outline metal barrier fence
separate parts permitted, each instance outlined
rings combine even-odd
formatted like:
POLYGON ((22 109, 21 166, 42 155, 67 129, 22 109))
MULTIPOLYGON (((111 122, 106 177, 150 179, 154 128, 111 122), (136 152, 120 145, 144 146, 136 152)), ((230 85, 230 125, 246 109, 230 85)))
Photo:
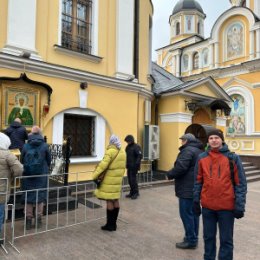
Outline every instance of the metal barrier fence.
POLYGON ((4 216, 3 223, 0 223, 0 236, 1 246, 3 250, 7 253, 8 253, 6 249, 6 226, 8 207, 8 203, 9 187, 8 178, 0 178, 0 199, 4 202, 0 204, 0 214, 3 214, 4 216))
MULTIPOLYGON (((48 175, 22 176, 15 179, 15 183, 20 182, 22 187, 14 187, 13 196, 13 204, 6 204, 6 216, 4 226, 4 249, 7 253, 5 246, 6 238, 6 229, 7 211, 10 206, 12 209, 10 231, 9 243, 18 253, 19 251, 14 244, 16 240, 23 237, 36 235, 42 233, 69 227, 80 224, 105 218, 106 214, 106 202, 98 199, 92 195, 96 187, 95 183, 92 181, 83 182, 81 181, 86 174, 90 174, 92 172, 79 172, 75 173, 69 173, 74 182, 67 185, 62 184, 59 182, 53 183, 52 176, 48 175), (39 178, 46 178, 46 186, 36 189, 31 189, 25 190, 23 187, 24 182, 30 180, 39 180, 39 178), (35 197, 34 206, 34 216, 31 228, 29 230, 25 220, 28 219, 28 212, 31 212, 31 207, 29 211, 27 206, 32 207, 31 202, 29 198, 33 195, 35 197), (41 222, 37 221, 38 214, 41 209, 40 204, 43 193, 45 197, 44 216, 41 217, 41 222)), ((153 174, 150 163, 142 164, 141 170, 138 176, 139 186, 150 185, 153 180, 153 174)), ((125 197, 123 193, 129 188, 127 178, 125 176, 123 183, 121 201, 125 197)), ((120 209, 119 220, 124 221, 122 218, 123 213, 120 209)), ((67 174, 58 174, 61 175, 69 175, 67 174)))

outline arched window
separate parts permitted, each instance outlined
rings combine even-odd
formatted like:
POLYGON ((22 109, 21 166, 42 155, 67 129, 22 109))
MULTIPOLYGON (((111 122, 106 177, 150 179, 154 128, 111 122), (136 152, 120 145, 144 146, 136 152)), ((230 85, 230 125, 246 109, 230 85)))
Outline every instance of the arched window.
POLYGON ((199 56, 198 52, 195 52, 193 56, 193 69, 195 70, 199 68, 199 56))
POLYGON ((202 52, 202 61, 203 67, 204 67, 208 66, 209 62, 209 52, 208 48, 205 48, 202 52))
POLYGON ((178 21, 176 24, 176 35, 179 35, 180 33, 180 23, 178 21))
POLYGON ((201 23, 199 21, 197 24, 197 32, 200 36, 201 32, 201 23))
POLYGON ((189 62, 189 56, 186 54, 184 54, 183 57, 183 71, 187 71, 188 70, 189 62))

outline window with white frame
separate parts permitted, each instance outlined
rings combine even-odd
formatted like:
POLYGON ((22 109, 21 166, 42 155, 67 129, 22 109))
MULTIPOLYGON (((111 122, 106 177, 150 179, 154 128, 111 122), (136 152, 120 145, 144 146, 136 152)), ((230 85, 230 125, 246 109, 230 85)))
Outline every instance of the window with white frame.
POLYGON ((105 119, 95 112, 87 109, 73 108, 75 109, 69 109, 61 112, 54 117, 53 124, 53 138, 52 142, 58 144, 62 144, 64 139, 70 136, 72 143, 72 156, 71 161, 72 163, 81 162, 92 162, 101 160, 104 154, 105 144, 105 119))
POLYGON ((92 10, 92 0, 62 0, 62 25, 61 46, 74 51, 75 51, 87 54, 92 54, 92 25, 93 21, 92 10))

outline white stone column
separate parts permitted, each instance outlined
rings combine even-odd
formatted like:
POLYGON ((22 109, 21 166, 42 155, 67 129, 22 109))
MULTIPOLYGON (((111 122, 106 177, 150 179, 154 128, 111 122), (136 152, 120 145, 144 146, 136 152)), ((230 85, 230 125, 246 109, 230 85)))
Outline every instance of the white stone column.
POLYGON ((250 31, 250 52, 249 50, 250 59, 254 59, 255 53, 254 45, 255 45, 254 31, 250 31))
POLYGON ((214 59, 213 61, 214 53, 214 45, 212 44, 210 44, 209 49, 209 67, 211 70, 214 66, 214 59))
POLYGON ((172 58, 172 64, 171 71, 173 75, 176 75, 176 59, 174 55, 172 58))
POLYGON ((118 78, 125 79, 127 80, 133 78, 133 65, 134 43, 134 1, 130 0, 126 0, 122 1, 121 0, 117 0, 116 23, 117 28, 116 29, 116 71, 115 76, 118 78))
POLYGON ((215 46, 215 56, 214 54, 215 58, 215 68, 218 68, 219 66, 219 44, 220 43, 216 42, 214 48, 215 46))
POLYGON ((193 66, 193 56, 191 52, 189 55, 188 70, 190 76, 192 74, 193 66))
POLYGON ((5 47, 1 50, 6 53, 18 56, 22 55, 25 51, 29 53, 31 59, 37 59, 41 60, 36 50, 36 22, 37 0, 8 0, 8 9, 7 24, 8 24, 7 31, 7 39, 5 47))
POLYGON ((176 77, 180 77, 180 54, 179 52, 176 56, 176 77))
POLYGON ((260 58, 260 29, 257 29, 256 32, 256 57, 257 59, 260 58))

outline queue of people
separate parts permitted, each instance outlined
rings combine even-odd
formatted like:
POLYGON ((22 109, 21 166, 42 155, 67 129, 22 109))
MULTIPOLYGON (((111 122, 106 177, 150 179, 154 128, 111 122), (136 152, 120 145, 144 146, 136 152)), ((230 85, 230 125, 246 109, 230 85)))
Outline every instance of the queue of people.
MULTIPOLYGON (((178 249, 196 249, 198 245, 200 215, 202 214, 204 247, 204 260, 215 260, 217 253, 216 237, 218 228, 220 240, 218 259, 223 260, 233 260, 233 236, 235 219, 244 218, 247 188, 245 173, 239 155, 231 153, 224 139, 223 131, 214 129, 207 134, 208 142, 205 149, 202 144, 192 133, 185 134, 180 137, 181 144, 177 158, 172 169, 168 171, 166 177, 175 180, 175 193, 179 201, 179 213, 184 229, 183 241, 175 243, 178 249)), ((105 231, 117 231, 117 221, 120 209, 119 201, 121 194, 123 177, 126 169, 131 192, 125 196, 134 200, 140 195, 137 180, 137 174, 140 169, 142 157, 141 147, 136 144, 132 135, 127 135, 124 140, 128 144, 123 150, 119 136, 112 134, 103 158, 93 171, 93 180, 99 183, 94 193, 97 198, 106 201, 106 224, 100 228, 105 231)), ((30 134, 26 136, 19 120, 15 119, 14 123, 5 133, 0 133, 0 178, 7 178, 10 189, 12 179, 17 176, 44 175, 48 174, 51 161, 51 156, 48 146, 44 141, 41 130, 38 126, 33 126, 30 134), (9 151, 10 147, 21 149, 21 162, 9 151)), ((43 210, 47 195, 47 177, 43 176, 39 178, 26 178, 22 183, 22 190, 25 191, 23 199, 25 203, 26 230, 33 228, 33 219, 35 219, 34 225, 40 228, 42 223, 43 210), (33 191, 38 188, 38 192, 33 191)), ((0 233, 4 217, 6 198, 0 194, 0 233)))

